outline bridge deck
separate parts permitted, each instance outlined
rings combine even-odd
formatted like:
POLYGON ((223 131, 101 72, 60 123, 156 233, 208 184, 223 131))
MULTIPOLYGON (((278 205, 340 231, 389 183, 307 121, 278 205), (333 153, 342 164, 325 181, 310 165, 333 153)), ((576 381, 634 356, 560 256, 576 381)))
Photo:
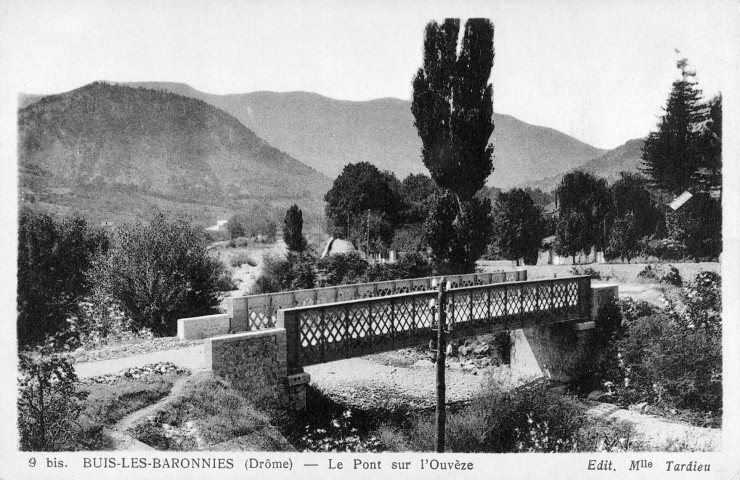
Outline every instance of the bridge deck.
MULTIPOLYGON (((427 291, 401 294, 281 310, 278 323, 286 328, 289 363, 302 366, 410 346, 432 339, 437 317, 436 292, 427 291)), ((451 338, 456 338, 500 331, 590 318, 590 276, 481 285, 452 288, 447 292, 447 318, 451 338)))

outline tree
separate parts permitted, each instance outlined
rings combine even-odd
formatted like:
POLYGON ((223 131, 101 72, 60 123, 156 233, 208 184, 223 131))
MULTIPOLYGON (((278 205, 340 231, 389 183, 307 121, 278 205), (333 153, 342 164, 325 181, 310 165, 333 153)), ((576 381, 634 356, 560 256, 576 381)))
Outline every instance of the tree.
POLYGON ((245 224, 248 222, 244 214, 235 214, 228 220, 227 225, 227 229, 232 240, 237 238, 246 236, 245 224))
MULTIPOLYGON (((335 180, 331 188, 324 198, 326 202, 325 210, 329 229, 332 235, 356 241, 357 245, 365 245, 367 238, 367 227, 368 219, 384 217, 384 223, 393 226, 397 220, 402 203, 400 193, 400 181, 396 186, 393 174, 380 172, 374 165, 366 162, 361 162, 356 164, 349 164, 345 166, 342 172, 335 180)), ((370 241, 378 238, 380 234, 371 228, 370 233, 370 241)))
POLYGON ((607 238, 606 219, 611 207, 611 200, 607 183, 604 179, 598 179, 591 174, 580 171, 575 171, 565 175, 557 189, 557 196, 560 215, 556 232, 561 251, 569 251, 568 256, 580 251, 587 253, 593 245, 601 249, 605 247, 607 238), (573 230, 577 226, 582 230, 577 232, 573 230))
POLYGON ((302 232, 303 226, 303 217, 302 212, 295 203, 287 210, 283 227, 283 239, 288 249, 293 252, 303 252, 306 248, 307 242, 302 232))
POLYGON ((518 266, 520 257, 524 259, 525 264, 536 264, 537 257, 542 240, 545 236, 545 227, 541 208, 537 206, 529 195, 523 189, 513 189, 499 195, 496 201, 493 217, 493 239, 504 258, 516 261, 518 266))
POLYGON ((70 331, 61 331, 53 335, 47 336, 43 344, 32 350, 18 353, 18 422, 21 451, 56 451, 77 449, 81 439, 78 434, 81 430, 77 420, 83 409, 82 401, 87 397, 87 392, 76 389, 77 379, 70 353, 79 344, 70 331))
POLYGON ((559 255, 572 257, 575 265, 575 255, 581 252, 585 252, 591 245, 590 241, 587 237, 588 221, 584 213, 576 210, 568 210, 560 214, 556 229, 555 252, 559 255))
POLYGON ((722 183, 722 95, 717 95, 708 102, 708 118, 703 130, 703 134, 701 140, 702 162, 696 176, 696 182, 700 191, 707 192, 719 190, 721 199, 722 183))
POLYGON ((17 334, 19 346, 38 343, 44 340, 46 335, 52 335, 66 328, 66 319, 77 314, 79 302, 91 290, 86 274, 96 254, 108 249, 108 239, 102 231, 90 228, 84 218, 79 215, 57 221, 47 214, 23 209, 19 217, 18 246, 17 334))
POLYGON ((632 216, 631 222, 633 226, 632 231, 637 239, 654 234, 662 220, 660 213, 655 204, 647 187, 648 183, 646 179, 640 175, 620 171, 620 178, 609 188, 613 207, 611 215, 615 220, 632 216))
POLYGON ((488 199, 466 202, 462 212, 456 197, 449 190, 436 197, 429 216, 424 226, 425 233, 424 237, 432 252, 432 260, 437 272, 443 274, 450 274, 469 273, 475 271, 475 263, 484 251, 490 237, 492 225, 490 217, 491 205, 488 199))
POLYGON ((426 27, 424 45, 424 60, 413 81, 412 112, 417 130, 422 142, 422 159, 435 183, 447 191, 436 195, 425 225, 425 241, 430 246, 433 261, 438 271, 446 273, 465 273, 473 271, 476 260, 485 250, 490 232, 490 200, 474 198, 492 171, 493 148, 489 141, 493 128, 492 86, 489 82, 494 57, 493 44, 494 27, 488 19, 469 19, 466 23, 459 55, 456 50, 460 19, 447 19, 440 25, 432 21, 426 27))
POLYGON ((218 280, 223 268, 222 262, 208 254, 205 243, 199 235, 197 230, 184 218, 169 219, 158 212, 147 225, 140 222, 123 225, 115 231, 111 247, 105 256, 99 259, 89 275, 102 294, 113 298, 126 312, 136 328, 149 327, 157 334, 172 335, 176 332, 176 319, 216 313, 220 300, 218 280))
POLYGON ((722 250, 722 214, 721 203, 706 193, 698 193, 677 210, 666 215, 666 222, 670 238, 684 245, 689 255, 698 259, 703 257, 716 258, 722 250))
POLYGON ((456 50, 460 19, 446 19, 442 25, 432 22, 427 25, 425 34, 423 67, 419 69, 413 81, 412 111, 418 133, 422 141, 422 160, 437 184, 452 191, 463 201, 468 201, 482 188, 493 169, 492 162, 493 147, 488 143, 493 130, 492 84, 488 83, 494 59, 493 40, 494 27, 488 19, 469 19, 466 23, 459 56, 456 50))
POLYGON ((628 263, 635 254, 638 246, 638 237, 635 218, 634 214, 629 214, 622 217, 618 217, 613 223, 610 229, 609 236, 609 245, 605 252, 605 256, 609 259, 617 258, 626 259, 628 263))
POLYGON ((674 81, 664 112, 657 126, 657 130, 650 132, 643 147, 641 170, 648 175, 653 186, 674 194, 693 189, 696 172, 704 162, 702 150, 702 127, 707 119, 707 110, 701 101, 702 93, 698 88, 695 79, 696 73, 688 69, 688 60, 682 57, 677 63, 677 67, 681 72, 681 79, 674 81))

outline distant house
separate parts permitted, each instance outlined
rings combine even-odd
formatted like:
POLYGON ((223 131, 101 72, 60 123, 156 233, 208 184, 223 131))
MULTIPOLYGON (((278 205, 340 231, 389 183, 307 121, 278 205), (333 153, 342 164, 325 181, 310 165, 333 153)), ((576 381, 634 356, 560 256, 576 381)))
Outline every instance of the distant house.
POLYGON ((206 231, 215 232, 225 231, 227 226, 228 220, 218 220, 216 225, 212 226, 206 228, 206 231))
POLYGON ((349 241, 341 239, 336 239, 332 237, 327 243, 322 253, 321 258, 323 258, 334 255, 356 252, 354 245, 349 241))

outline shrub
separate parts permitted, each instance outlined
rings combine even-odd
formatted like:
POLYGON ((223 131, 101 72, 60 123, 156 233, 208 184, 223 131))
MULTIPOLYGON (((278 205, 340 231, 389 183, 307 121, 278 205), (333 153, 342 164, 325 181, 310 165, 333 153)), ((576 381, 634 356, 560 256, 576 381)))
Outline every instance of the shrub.
POLYGON ((643 237, 638 243, 637 250, 643 255, 656 257, 667 260, 681 260, 687 256, 687 249, 685 245, 679 241, 671 238, 664 238, 656 239, 648 237, 643 237))
POLYGON ((433 268, 425 255, 420 253, 411 253, 402 255, 396 263, 375 264, 367 268, 364 277, 363 282, 374 282, 401 279, 417 278, 431 276, 433 273, 433 268))
POLYGON ((241 236, 234 239, 230 240, 229 245, 231 248, 244 247, 248 246, 248 241, 247 237, 241 236))
MULTIPOLYGON (((697 274, 693 282, 684 289, 680 298, 685 307, 685 313, 683 317, 686 321, 683 326, 688 329, 703 328, 721 334, 722 319, 721 314, 722 307, 721 302, 721 276, 715 272, 703 271, 697 274)), ((679 322, 681 317, 679 314, 679 322)))
POLYGON ((91 229, 84 218, 78 215, 60 220, 54 220, 50 215, 23 209, 19 217, 18 244, 17 336, 19 346, 42 342, 46 335, 52 335, 66 328, 66 319, 79 313, 78 304, 90 290, 90 283, 85 275, 97 253, 106 251, 109 241, 102 231, 91 229))
POLYGON ((263 267, 259 276, 255 281, 250 294, 272 293, 287 290, 309 289, 314 287, 316 283, 316 275, 314 271, 315 258, 310 253, 301 253, 289 252, 286 257, 275 255, 264 255, 263 260, 263 267))
POLYGON ((638 402, 647 402, 659 409, 688 409, 695 413, 703 414, 717 423, 722 410, 721 299, 719 274, 702 271, 692 283, 683 290, 675 302, 669 302, 667 310, 660 310, 644 302, 621 301, 622 324, 614 340, 608 347, 594 369, 601 383, 617 403, 627 405, 638 402))
POLYGON ((77 445, 79 426, 76 422, 82 409, 81 401, 85 399, 86 393, 76 390, 77 377, 68 355, 70 350, 77 344, 70 332, 63 332, 54 337, 48 337, 43 345, 31 351, 19 353, 19 369, 18 424, 20 436, 20 449, 24 451, 54 451, 74 449, 77 445))
POLYGON ((591 267, 586 267, 580 268, 575 266, 570 268, 570 273, 575 276, 582 276, 587 275, 594 279, 602 279, 601 273, 591 267))
POLYGON ((223 270, 221 262, 209 255, 205 244, 191 225, 183 218, 169 220, 162 214, 156 214, 148 225, 139 223, 124 225, 115 232, 111 248, 106 255, 100 258, 91 272, 91 278, 99 287, 100 292, 114 299, 132 320, 135 328, 148 327, 157 335, 173 335, 176 330, 176 319, 214 313, 220 302, 218 282, 223 270))
POLYGON ((683 283, 679 271, 675 266, 669 265, 668 270, 665 274, 661 275, 660 280, 661 282, 680 287, 683 283))
POLYGON ((658 276, 657 274, 657 270, 651 265, 647 265, 638 273, 637 277, 640 278, 653 280, 657 280, 658 276))
POLYGON ((256 266, 256 261, 250 257, 247 253, 241 253, 233 255, 229 258, 229 265, 234 268, 240 267, 244 264, 247 264, 252 267, 256 266))
MULTIPOLYGON (((446 450, 450 452, 549 452, 614 451, 627 450, 634 447, 629 441, 634 431, 628 425, 588 419, 583 415, 583 409, 549 391, 544 383, 504 392, 494 386, 487 387, 485 394, 473 401, 471 405, 458 412, 448 412, 446 424, 446 450)), ((412 420, 407 433, 388 425, 382 425, 378 432, 381 442, 392 449, 422 451, 434 450, 435 424, 432 415, 421 414, 412 420)))
POLYGON ((332 255, 321 259, 316 262, 318 286, 324 287, 364 282, 365 274, 368 268, 368 263, 356 252, 351 252, 346 254, 332 255))
POLYGON ((137 332, 133 331, 131 319, 127 317, 119 305, 109 297, 101 295, 96 295, 85 302, 81 302, 79 315, 72 318, 80 333, 80 342, 86 349, 94 349, 108 344, 130 341, 136 338, 147 337, 151 332, 147 329, 137 332))
POLYGON ((237 290, 239 281, 231 277, 230 273, 226 272, 220 275, 217 281, 216 286, 219 292, 227 292, 237 290))

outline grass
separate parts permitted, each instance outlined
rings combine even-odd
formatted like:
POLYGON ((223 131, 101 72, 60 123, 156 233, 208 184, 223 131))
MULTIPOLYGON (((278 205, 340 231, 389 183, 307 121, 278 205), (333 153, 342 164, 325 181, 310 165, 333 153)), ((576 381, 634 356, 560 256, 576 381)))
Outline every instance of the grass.
POLYGON ((179 396, 158 412, 153 420, 148 420, 134 427, 132 434, 141 441, 161 450, 173 450, 178 451, 199 450, 240 437, 251 436, 260 437, 260 430, 271 426, 271 417, 259 409, 256 404, 268 409, 270 404, 269 395, 265 396, 262 389, 255 388, 253 392, 241 392, 233 388, 228 381, 203 372, 194 375, 190 378, 179 396))
MULTIPOLYGON (((588 419, 584 416, 584 407, 548 390, 543 383, 503 393, 495 384, 490 384, 483 395, 464 408, 446 414, 446 452, 478 452, 500 453, 519 452, 561 452, 632 451, 644 448, 642 444, 634 441, 634 428, 626 422, 588 419)), ((435 447, 436 427, 434 416, 430 413, 418 413, 405 425, 385 422, 376 429, 375 434, 389 451, 433 451, 435 447)))
POLYGON ((249 265, 251 267, 257 266, 257 262, 247 253, 243 252, 239 253, 230 256, 229 261, 229 265, 234 268, 238 268, 245 264, 249 265))
POLYGON ((83 403, 84 407, 78 420, 79 426, 78 441, 82 448, 88 450, 109 450, 113 447, 102 433, 103 427, 111 427, 126 416, 131 413, 153 404, 168 395, 178 376, 173 374, 160 375, 156 374, 133 378, 121 377, 112 382, 106 383, 85 383, 80 385, 79 389, 87 393, 87 397, 83 403))

